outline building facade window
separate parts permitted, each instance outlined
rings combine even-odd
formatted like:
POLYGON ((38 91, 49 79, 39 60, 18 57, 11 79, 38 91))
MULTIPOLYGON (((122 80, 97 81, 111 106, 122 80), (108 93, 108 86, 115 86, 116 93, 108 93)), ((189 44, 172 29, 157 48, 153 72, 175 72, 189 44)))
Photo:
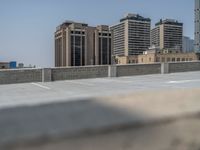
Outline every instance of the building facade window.
MULTIPOLYGON (((102 53, 102 38, 99 38, 99 65, 103 64, 102 63, 102 57, 101 59, 102 53)), ((99 32, 99 34, 100 34, 100 33, 99 32)))
POLYGON ((185 61, 185 58, 182 58, 182 61, 185 61))
POLYGON ((107 64, 111 64, 112 51, 111 45, 112 43, 111 42, 111 38, 109 38, 109 56, 108 54, 109 59, 109 63, 107 64))
POLYGON ((103 59, 102 57, 102 63, 103 65, 108 64, 108 39, 107 38, 103 38, 102 41, 102 55, 103 59))
POLYGON ((85 64, 85 36, 83 36, 82 39, 82 66, 86 65, 85 64))
POLYGON ((75 53, 74 58, 75 56, 74 61, 75 59, 75 65, 73 66, 80 66, 81 64, 81 37, 79 36, 75 36, 75 53))
POLYGON ((157 57, 156 60, 156 62, 160 62, 160 57, 157 57))
POLYGON ((71 66, 80 66, 85 64, 85 37, 79 36, 73 36, 72 34, 71 39, 71 66))
POLYGON ((149 62, 151 62, 151 56, 149 59, 149 62))

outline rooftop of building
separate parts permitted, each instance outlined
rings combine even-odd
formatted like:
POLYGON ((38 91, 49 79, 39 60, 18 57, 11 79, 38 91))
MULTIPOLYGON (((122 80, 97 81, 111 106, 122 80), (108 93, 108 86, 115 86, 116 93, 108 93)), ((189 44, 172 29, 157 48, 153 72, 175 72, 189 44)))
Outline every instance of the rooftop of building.
POLYGON ((183 23, 178 22, 177 20, 171 19, 164 19, 166 20, 160 19, 160 21, 154 25, 156 25, 156 26, 164 24, 170 25, 174 25, 183 26, 183 23))
POLYGON ((71 20, 67 20, 64 22, 56 28, 56 30, 60 30, 61 28, 70 26, 72 24, 81 24, 83 26, 88 26, 88 24, 79 22, 69 21, 71 20))
MULTIPOLYGON (((98 150, 102 149, 102 142, 106 143, 110 143, 110 146, 103 144, 103 149, 118 150, 119 146, 112 146, 122 142, 123 147, 130 147, 130 145, 135 145, 139 140, 139 145, 144 145, 143 140, 148 141, 147 145, 149 150, 156 150, 161 149, 150 146, 156 143, 155 138, 151 141, 152 137, 161 138, 161 147, 166 146, 162 141, 171 144, 173 139, 180 139, 187 142, 199 137, 198 130, 199 132, 199 122, 192 122, 191 118, 199 120, 200 107, 199 94, 200 82, 199 78, 200 72, 190 72, 188 73, 182 73, 159 75, 150 75, 129 77, 117 78, 109 78, 80 80, 69 82, 44 83, 39 88, 38 84, 18 84, 4 85, 0 86, 1 99, 0 114, 0 134, 0 149, 10 149, 17 150, 38 149, 42 150, 47 149, 78 149, 87 150, 93 147, 100 147, 98 150), (73 99, 69 97, 71 95, 81 97, 73 99), (52 89, 44 89, 43 86, 50 86, 52 89), (169 123, 176 123, 174 126, 168 127, 169 123), (182 124, 177 124, 177 121, 184 121, 182 124), (197 130, 187 130, 195 127, 197 130), (169 136, 172 132, 174 136, 169 136), (66 146, 62 143, 68 143, 66 146), (87 95, 88 92, 88 97, 83 97, 87 95), (67 98, 62 96, 68 96, 67 98)), ((141 150, 141 146, 137 146, 141 150)))
POLYGON ((109 26, 107 25, 97 25, 97 29, 103 31, 108 31, 109 30, 109 26))
MULTIPOLYGON (((56 31, 58 31, 62 28, 67 28, 65 27, 73 26, 73 25, 77 27, 77 26, 80 27, 80 26, 83 27, 91 27, 96 28, 92 26, 87 25, 89 24, 79 22, 71 21, 68 20, 64 22, 56 28, 56 31)), ((107 25, 98 25, 95 27, 99 30, 105 31, 109 30, 109 26, 107 25)))
POLYGON ((3 64, 8 63, 10 62, 0 62, 0 64, 3 64))
POLYGON ((122 22, 126 20, 131 20, 144 21, 151 22, 151 19, 150 18, 146 18, 141 16, 138 14, 133 14, 129 13, 125 15, 124 18, 120 19, 120 22, 122 22))

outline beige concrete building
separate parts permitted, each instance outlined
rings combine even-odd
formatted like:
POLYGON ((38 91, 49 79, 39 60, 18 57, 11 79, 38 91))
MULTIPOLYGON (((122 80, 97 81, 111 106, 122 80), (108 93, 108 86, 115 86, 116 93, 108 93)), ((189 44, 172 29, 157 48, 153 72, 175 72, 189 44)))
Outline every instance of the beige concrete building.
POLYGON ((137 14, 129 14, 120 20, 120 23, 117 24, 110 27, 111 30, 113 34, 113 52, 115 56, 126 56, 142 54, 150 45, 150 31, 151 21, 149 18, 145 18, 137 14))
POLYGON ((111 43, 112 37, 108 26, 103 25, 95 27, 88 26, 88 24, 74 22, 72 21, 67 21, 57 27, 55 34, 55 65, 56 67, 67 66, 74 66, 95 65, 110 64, 111 62, 111 48, 112 50, 111 43))
POLYGON ((188 53, 184 53, 180 52, 181 53, 171 53, 151 51, 151 52, 144 53, 143 55, 139 55, 138 58, 138 63, 145 63, 145 64, 157 62, 177 62, 194 61, 199 60, 199 55, 195 54, 197 53, 192 52, 188 53))
POLYGON ((169 19, 165 19, 167 20, 160 20, 151 31, 151 46, 153 45, 160 48, 161 49, 173 49, 182 50, 182 46, 183 30, 183 23, 181 23, 175 20, 169 19))
POLYGON ((115 59, 116 64, 125 64, 123 65, 128 64, 138 63, 138 55, 132 55, 128 56, 117 56, 115 59))
POLYGON ((143 54, 135 56, 126 56, 118 57, 116 58, 117 62, 117 64, 128 64, 133 63, 148 64, 158 62, 180 62, 191 61, 195 61, 200 60, 200 55, 198 53, 192 52, 188 53, 184 53, 179 51, 173 51, 165 49, 166 50, 159 50, 159 51, 155 49, 150 49, 152 50, 145 51, 143 54))

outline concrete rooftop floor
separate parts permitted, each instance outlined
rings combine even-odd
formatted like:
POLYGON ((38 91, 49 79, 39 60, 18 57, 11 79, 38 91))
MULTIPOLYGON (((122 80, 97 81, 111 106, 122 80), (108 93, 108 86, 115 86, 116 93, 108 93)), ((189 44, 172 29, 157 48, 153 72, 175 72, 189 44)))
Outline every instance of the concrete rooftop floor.
POLYGON ((114 78, 105 78, 77 80, 42 83, 30 83, 20 84, 0 85, 0 149, 4 150, 44 150, 67 149, 98 150, 102 149, 109 150, 130 150, 134 149, 141 150, 158 150, 165 149, 182 150, 189 146, 191 150, 199 149, 200 134, 199 129, 199 125, 200 103, 199 99, 200 95, 200 72, 189 72, 185 73, 163 74, 114 78), (179 147, 170 143, 175 139, 180 139, 179 147))
POLYGON ((20 106, 28 106, 44 104, 61 102, 78 100, 87 98, 96 97, 112 96, 116 95, 125 94, 130 94, 135 92, 144 91, 144 92, 149 91, 175 89, 187 89, 200 88, 200 72, 199 71, 195 72, 187 72, 183 73, 163 74, 149 75, 139 76, 131 76, 127 77, 109 78, 86 79, 76 80, 70 80, 54 82, 42 83, 32 83, 16 84, 0 85, 0 109, 4 108, 20 106))

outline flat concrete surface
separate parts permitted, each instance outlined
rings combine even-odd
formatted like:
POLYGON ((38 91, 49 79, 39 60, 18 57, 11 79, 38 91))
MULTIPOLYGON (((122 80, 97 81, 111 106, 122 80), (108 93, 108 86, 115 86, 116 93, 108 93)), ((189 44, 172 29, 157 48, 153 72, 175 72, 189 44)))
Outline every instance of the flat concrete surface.
POLYGON ((147 148, 150 150, 186 150, 181 146, 176 149, 176 146, 180 144, 197 147, 193 149, 191 148, 188 150, 199 150, 200 146, 200 132, 199 128, 200 118, 200 88, 196 89, 174 89, 166 91, 158 90, 148 91, 144 92, 142 91, 129 95, 121 95, 110 97, 106 97, 89 99, 85 99, 81 101, 74 101, 37 106, 25 107, 19 107, 0 110, 0 149, 5 150, 62 150, 66 149, 81 150, 130 150, 134 148, 138 150, 146 150, 147 148))
POLYGON ((200 146, 199 118, 200 110, 200 72, 188 72, 186 73, 181 73, 162 75, 152 75, 128 77, 116 78, 106 78, 55 82, 47 83, 33 83, 5 85, 0 85, 0 149, 5 150, 52 150, 56 149, 91 150, 129 150, 133 149, 142 150, 172 150, 184 150, 188 149, 193 150, 199 150, 200 146))
POLYGON ((92 136, 88 136, 63 140, 57 142, 53 142, 45 144, 38 146, 19 147, 15 150, 200 150, 200 131, 199 129, 200 119, 193 118, 187 119, 177 120, 173 122, 162 124, 152 125, 141 127, 125 129, 126 130, 119 130, 115 132, 109 132, 105 134, 97 134, 92 136))
POLYGON ((18 84, 0 85, 0 109, 8 107, 12 107, 30 105, 36 105, 61 102, 78 100, 86 98, 104 96, 112 96, 118 94, 123 94, 132 93, 140 91, 158 90, 165 89, 181 89, 200 88, 200 71, 197 72, 190 72, 182 73, 166 74, 162 75, 162 74, 153 75, 137 76, 128 77, 110 78, 87 79, 77 80, 64 81, 44 83, 32 83, 18 84))

